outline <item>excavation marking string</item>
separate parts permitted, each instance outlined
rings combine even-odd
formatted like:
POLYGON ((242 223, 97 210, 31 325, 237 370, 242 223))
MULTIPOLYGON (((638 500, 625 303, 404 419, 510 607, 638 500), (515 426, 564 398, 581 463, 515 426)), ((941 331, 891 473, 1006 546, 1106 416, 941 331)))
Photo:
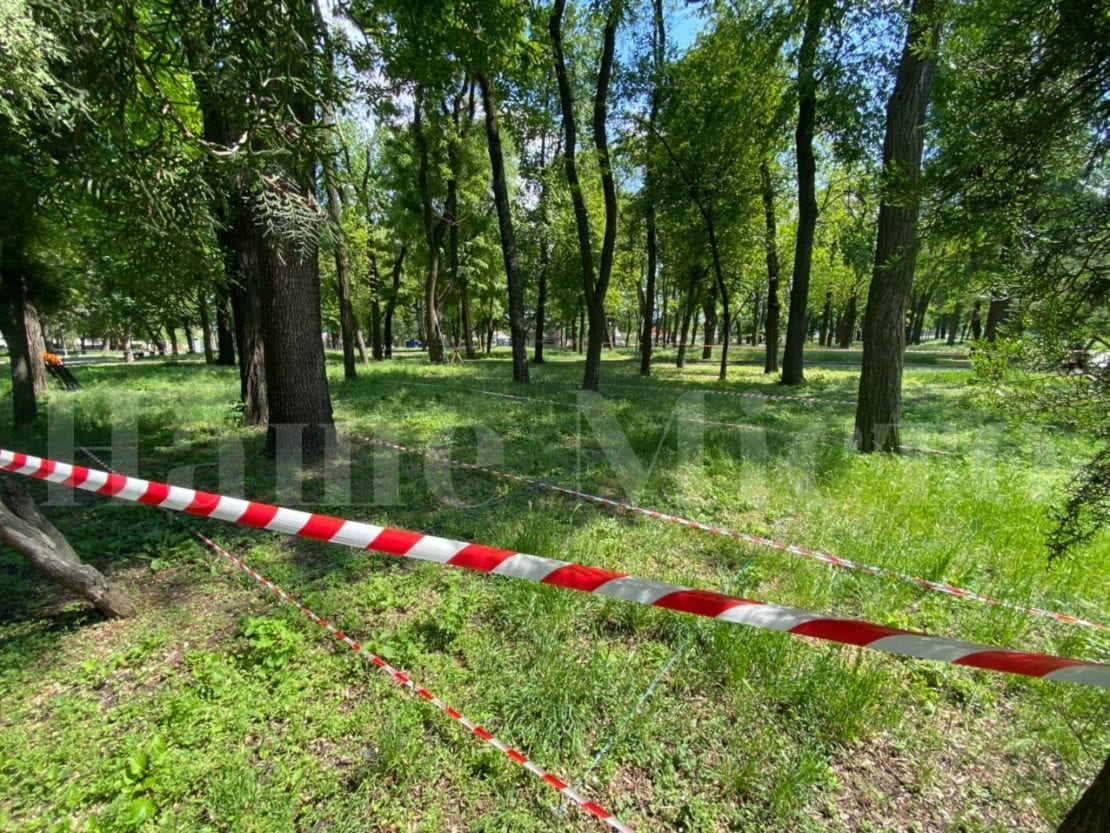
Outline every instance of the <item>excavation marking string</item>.
POLYGON ((968 600, 980 602, 1062 622, 1105 631, 1110 629, 1105 625, 1070 615, 1001 600, 944 582, 939 582, 857 562, 825 552, 747 533, 733 531, 724 526, 691 520, 677 515, 648 508, 629 502, 603 497, 538 479, 503 471, 487 466, 454 460, 442 455, 375 438, 367 438, 367 443, 393 449, 440 463, 485 474, 490 476, 573 497, 604 506, 634 512, 654 519, 666 521, 715 535, 777 550, 844 569, 859 571, 905 582, 925 589, 968 600))
MULTIPOLYGON (((523 754, 500 740, 485 729, 415 682, 410 676, 398 670, 323 617, 319 616, 297 599, 197 530, 185 527, 207 549, 226 560, 280 600, 298 609, 302 614, 357 654, 366 662, 383 673, 394 682, 408 689, 463 726, 474 736, 497 749, 515 763, 542 780, 561 795, 562 799, 576 805, 618 831, 632 833, 632 829, 606 810, 582 796, 576 787, 572 787, 540 767, 523 754)), ((106 464, 89 449, 81 447, 83 452, 107 468, 106 464)))
POLYGON ((63 463, 0 448, 0 470, 147 505, 397 556, 549 585, 638 604, 669 609, 726 622, 868 648, 883 652, 1026 676, 1110 688, 1110 665, 990 646, 817 613, 639 577, 602 568, 556 560, 480 544, 454 540, 230 497, 63 463))

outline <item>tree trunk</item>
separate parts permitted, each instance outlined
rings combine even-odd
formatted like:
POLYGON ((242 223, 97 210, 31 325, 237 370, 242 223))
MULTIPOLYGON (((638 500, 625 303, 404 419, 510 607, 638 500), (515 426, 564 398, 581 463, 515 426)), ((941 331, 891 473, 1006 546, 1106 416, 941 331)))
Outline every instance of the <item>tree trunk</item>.
POLYGON ((910 343, 918 346, 921 342, 924 327, 924 323, 931 297, 931 291, 923 291, 921 295, 917 300, 911 333, 910 343))
POLYGON ((831 345, 832 294, 832 290, 830 287, 826 292, 822 315, 819 338, 819 345, 823 347, 831 345))
POLYGON ((973 305, 970 321, 970 327, 973 340, 978 341, 982 339, 983 333, 981 315, 981 300, 976 300, 973 305))
POLYGON ((418 183, 422 204, 422 218, 428 252, 428 259, 424 291, 426 337, 425 342, 431 363, 438 364, 445 362, 444 343, 438 308, 438 284, 442 243, 447 227, 446 217, 435 218, 429 184, 429 155, 423 124, 423 92, 418 88, 414 104, 413 129, 418 151, 418 183))
POLYGON ((207 294, 201 288, 198 292, 198 314, 200 321, 204 354, 206 364, 212 364, 215 360, 214 356, 215 350, 212 333, 207 294))
POLYGON ((852 343, 856 324, 858 299, 857 298, 858 292, 853 288, 848 300, 847 307, 844 314, 839 337, 839 346, 844 349, 850 348, 852 343))
POLYGON ((402 244, 397 257, 394 262, 392 269, 391 291, 387 300, 384 318, 383 345, 385 357, 392 357, 393 337, 393 331, 392 327, 396 305, 398 299, 404 261, 407 253, 407 245, 402 244))
POLYGON ((961 304, 957 302, 951 315, 949 322, 949 327, 946 346, 954 346, 956 341, 958 331, 961 323, 961 304))
POLYGON ((252 199, 245 191, 237 189, 228 202, 229 217, 218 211, 220 222, 217 236, 225 257, 225 271, 229 279, 230 299, 234 317, 235 335, 239 355, 240 395, 243 406, 242 423, 248 426, 266 426, 268 419, 264 341, 262 327, 261 268, 267 243, 252 199))
POLYGON ((272 240, 264 274, 263 330, 265 349, 266 388, 269 407, 269 430, 267 436, 267 452, 271 457, 276 453, 277 426, 303 425, 302 452, 306 458, 320 458, 334 435, 332 408, 327 385, 320 313, 320 291, 317 247, 304 241, 272 240))
POLYGON ((234 336, 232 330, 232 319, 230 295, 230 290, 226 287, 222 287, 218 290, 216 323, 217 327, 217 353, 216 364, 223 366, 235 366, 235 359, 234 336))
POLYGON ((15 483, 3 478, 0 482, 0 541, 27 559, 37 570, 56 583, 91 602, 94 606, 111 619, 134 616, 134 607, 124 592, 105 578, 99 571, 81 561, 65 537, 39 511, 29 496, 15 483))
POLYGON ((676 361, 676 368, 684 368, 687 348, 687 338, 689 333, 691 318, 697 305, 697 299, 701 273, 700 269, 696 266, 691 269, 688 291, 683 307, 678 351, 676 361))
POLYGON ((994 342, 997 336, 998 328, 1005 320, 1007 312, 1011 302, 1011 297, 992 297, 988 309, 988 314, 986 326, 983 334, 988 342, 994 342))
POLYGON ((717 299, 718 289, 715 281, 706 295, 703 305, 703 309, 705 317, 704 342, 701 359, 708 360, 712 358, 712 351, 717 334, 717 299))
POLYGON ((550 254, 545 240, 540 242, 540 266, 538 282, 536 322, 536 327, 533 362, 539 364, 544 363, 544 345, 546 321, 547 277, 550 254))
POLYGON ((189 354, 196 354, 196 350, 193 332, 190 319, 184 317, 182 321, 186 342, 186 352, 189 354))
POLYGON ((170 342, 171 350, 171 356, 176 359, 179 355, 179 344, 175 327, 171 321, 167 321, 164 326, 170 342))
POLYGON ((1057 833, 1104 833, 1110 829, 1110 757, 1109 755, 1100 772, 1058 827, 1057 833))
POLYGON ((795 135, 798 192, 798 220, 787 329, 787 336, 782 367, 782 384, 795 385, 804 381, 804 348, 808 335, 806 322, 813 247, 818 211, 815 191, 816 165, 813 144, 816 115, 817 84, 815 65, 822 24, 832 0, 809 0, 805 26, 799 54, 798 81, 799 114, 795 135))
POLYGON ((607 130, 607 101, 611 71, 615 52, 615 39, 621 3, 610 2, 603 34, 603 45, 594 100, 593 115, 594 140, 604 199, 604 230, 599 264, 595 274, 589 218, 579 180, 575 155, 577 136, 572 88, 565 61, 562 42, 562 20, 567 0, 556 0, 549 22, 564 134, 564 163, 574 211, 581 264, 585 303, 590 322, 586 360, 582 385, 583 389, 598 391, 600 383, 600 368, 602 344, 606 324, 604 304, 612 269, 616 238, 617 198, 608 147, 607 130))
POLYGON ((883 451, 896 452, 900 446, 901 391, 905 330, 905 309, 912 289, 916 243, 918 198, 917 187, 924 136, 923 122, 936 68, 936 48, 940 35, 940 16, 936 10, 936 0, 914 0, 895 86, 888 105, 883 157, 884 179, 874 266, 865 314, 863 355, 855 424, 857 445, 861 452, 883 451))
POLYGON ((3 291, 3 296, 0 300, 0 327, 9 350, 13 403, 13 427, 20 429, 34 424, 37 418, 38 396, 35 381, 34 354, 38 352, 39 363, 42 363, 41 354, 30 341, 27 326, 28 317, 25 313, 26 302, 22 274, 18 264, 4 257, 0 264, 0 287, 3 291))
MULTIPOLYGON (((502 251, 508 287, 510 333, 513 361, 513 381, 527 384, 529 380, 523 290, 519 269, 503 153, 498 121, 498 112, 490 78, 483 74, 478 74, 477 78, 481 91, 487 135, 487 144, 492 173, 492 187, 498 219, 502 251)), ((542 320, 536 334, 542 348, 542 320)))
POLYGON ((123 332, 121 340, 125 363, 129 364, 134 362, 135 360, 132 344, 132 332, 128 329, 123 332))
POLYGON ((767 291, 765 336, 765 373, 777 372, 778 367, 779 326, 780 320, 779 285, 780 270, 777 249, 777 238, 774 196, 768 161, 764 159, 760 165, 761 189, 765 218, 765 231, 764 238, 768 276, 767 291))
POLYGON ((371 246, 369 247, 368 256, 371 308, 370 323, 371 347, 371 355, 375 361, 381 361, 384 357, 382 338, 381 283, 376 254, 371 246))
POLYGON ((646 200, 647 272, 643 313, 643 328, 639 343, 641 353, 640 374, 644 377, 650 377, 653 330, 654 326, 656 280, 658 265, 656 214, 653 187, 656 180, 652 149, 655 142, 655 126, 658 116, 661 76, 665 59, 666 34, 662 0, 652 0, 653 22, 653 75, 647 139, 648 145, 645 167, 646 200))
MULTIPOLYGON (((357 378, 355 355, 355 336, 357 329, 351 298, 351 282, 348 253, 342 226, 342 212, 334 157, 329 146, 323 157, 323 170, 327 199, 327 211, 332 228, 334 246, 333 250, 336 268, 338 303, 339 307, 344 369, 344 379, 349 380, 357 378)), ((334 119, 329 108, 325 108, 323 123, 326 129, 334 125, 334 119)))

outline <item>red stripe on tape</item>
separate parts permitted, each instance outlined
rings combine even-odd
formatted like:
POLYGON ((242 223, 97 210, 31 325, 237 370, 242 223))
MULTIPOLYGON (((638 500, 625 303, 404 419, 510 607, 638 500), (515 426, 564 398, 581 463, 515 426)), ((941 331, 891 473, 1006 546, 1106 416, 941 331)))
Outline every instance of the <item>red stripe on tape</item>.
POLYGON ((480 544, 468 544, 445 563, 458 567, 484 572, 491 572, 504 561, 517 553, 480 544))
POLYGON ((611 580, 624 577, 628 574, 575 564, 569 564, 555 570, 542 579, 542 583, 591 593, 599 587, 611 580))

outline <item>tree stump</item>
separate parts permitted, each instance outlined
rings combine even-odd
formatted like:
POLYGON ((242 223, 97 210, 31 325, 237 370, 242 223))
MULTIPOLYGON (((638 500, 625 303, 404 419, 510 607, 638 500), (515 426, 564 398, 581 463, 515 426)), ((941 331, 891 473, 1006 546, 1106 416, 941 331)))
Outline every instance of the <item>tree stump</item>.
POLYGON ((86 599, 110 618, 124 618, 134 615, 134 607, 125 593, 109 581, 95 568, 81 561, 63 534, 40 512, 26 492, 16 483, 3 479, 0 483, 0 541, 27 559, 38 570, 57 584, 86 599))

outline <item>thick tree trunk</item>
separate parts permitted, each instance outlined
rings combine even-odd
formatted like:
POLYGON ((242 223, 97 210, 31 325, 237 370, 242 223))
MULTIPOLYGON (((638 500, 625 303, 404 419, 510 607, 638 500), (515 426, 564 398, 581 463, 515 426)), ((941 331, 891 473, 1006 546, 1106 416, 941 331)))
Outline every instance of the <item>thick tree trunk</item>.
POLYGON ((760 165, 761 189, 765 218, 765 229, 764 240, 768 278, 767 291, 765 337, 765 373, 777 372, 778 367, 779 332, 780 314, 779 289, 780 270, 777 249, 777 236, 774 198, 768 160, 764 159, 760 165))
POLYGON ((861 452, 883 451, 896 452, 900 446, 901 391, 905 332, 905 309, 912 289, 916 248, 918 195, 916 190, 924 139, 924 118, 936 68, 936 46, 940 36, 940 20, 935 0, 914 0, 895 87, 888 105, 883 157, 885 181, 880 208, 874 266, 865 314, 863 355, 855 424, 857 446, 861 452))
MULTIPOLYGON (((181 319, 186 341, 186 352, 189 354, 194 354, 197 352, 195 347, 194 334, 192 329, 191 322, 188 318, 181 319)), ((82 344, 82 353, 84 352, 83 343, 82 344)))
POLYGON ((19 430, 36 422, 38 397, 35 382, 34 353, 39 352, 39 362, 41 363, 41 351, 37 351, 29 339, 25 309, 26 303, 22 274, 18 265, 5 257, 0 265, 0 287, 4 291, 0 303, 0 327, 9 350, 13 403, 13 426, 19 430))
MULTIPOLYGON (((492 187, 497 214, 503 258, 508 286, 509 320, 513 362, 513 381, 519 383, 528 383, 529 379, 523 289, 519 268, 502 146, 498 121, 498 112, 490 78, 483 74, 477 74, 477 80, 480 87, 485 118, 488 150, 492 174, 492 187)), ((537 331, 537 338, 542 344, 542 320, 537 331)))
POLYGON ((267 453, 272 456, 277 452, 277 426, 303 425, 302 450, 306 458, 320 458, 334 435, 332 408, 327 385, 320 313, 320 291, 317 248, 311 244, 306 247, 304 241, 272 240, 264 276, 263 326, 267 396, 269 405, 269 429, 267 437, 267 453))
POLYGON ((999 326, 1005 321, 1006 315, 1011 302, 1011 297, 992 297, 988 309, 988 316, 983 336, 989 342, 994 342, 996 338, 999 326))
POLYGON ((604 228, 600 260, 595 274, 589 218, 578 176, 576 157, 577 130, 574 112, 573 92, 564 57, 562 39, 562 20, 567 0, 556 0, 549 22, 564 134, 564 163, 574 211, 581 264, 585 303, 590 322, 586 360, 582 385, 583 389, 599 390, 601 353, 606 324, 604 304, 612 269, 616 238, 617 198, 608 147, 607 130, 607 101, 611 71, 615 52, 615 39, 621 3, 610 2, 603 34, 602 55, 598 72, 593 111, 593 130, 604 200, 604 228))
POLYGON ((39 571, 56 583, 87 600, 110 618, 130 617, 135 613, 128 596, 93 567, 82 562, 66 539, 38 509, 28 495, 16 483, 0 478, 0 541, 27 559, 39 571))
POLYGON ((957 335, 961 322, 961 304, 957 302, 951 315, 949 322, 948 337, 947 335, 946 346, 954 346, 956 341, 957 335))
POLYGON ((1110 757, 1109 755, 1100 772, 1058 827, 1057 833, 1104 833, 1110 829, 1110 757))
POLYGON ((816 117, 817 83, 815 65, 822 24, 832 0, 809 0, 805 26, 799 54, 798 83, 799 113, 795 136, 798 192, 798 218, 786 340, 782 366, 782 384, 795 385, 804 381, 804 347, 808 337, 807 315, 812 256, 818 211, 815 191, 816 165, 813 144, 816 117))

